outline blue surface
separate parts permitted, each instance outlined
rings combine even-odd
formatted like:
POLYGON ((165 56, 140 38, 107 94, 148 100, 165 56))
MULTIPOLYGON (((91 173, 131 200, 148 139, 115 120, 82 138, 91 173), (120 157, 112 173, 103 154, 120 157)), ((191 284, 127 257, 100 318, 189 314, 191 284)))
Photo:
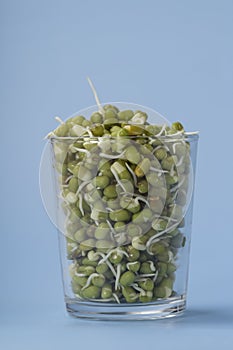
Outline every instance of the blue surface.
POLYGON ((101 349, 118 349, 123 343, 129 348, 138 349, 142 347, 176 349, 232 349, 233 335, 233 285, 232 278, 233 256, 232 204, 233 190, 232 184, 233 72, 233 4, 232 0, 160 1, 57 1, 2 0, 0 4, 1 76, 0 82, 1 94, 1 214, 0 271, 1 275, 0 304, 1 308, 0 347, 5 350, 12 349, 101 349), (93 98, 86 80, 87 74, 94 80, 102 101, 128 101, 148 106, 157 110, 170 120, 181 120, 188 130, 201 130, 198 160, 188 302, 188 311, 183 318, 149 322, 119 323, 93 323, 71 319, 65 316, 61 284, 56 231, 45 214, 41 202, 38 185, 38 170, 44 135, 56 126, 52 116, 58 115, 65 118, 80 109, 93 104, 93 98))

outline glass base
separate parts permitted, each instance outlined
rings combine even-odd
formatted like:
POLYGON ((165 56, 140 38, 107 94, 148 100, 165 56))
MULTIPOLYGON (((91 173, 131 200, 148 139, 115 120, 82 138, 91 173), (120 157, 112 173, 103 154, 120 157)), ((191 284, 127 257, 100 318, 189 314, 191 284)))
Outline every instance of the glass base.
POLYGON ((136 304, 115 304, 77 301, 77 299, 66 299, 66 306, 68 314, 76 318, 81 318, 97 320, 111 320, 115 321, 130 320, 148 320, 165 318, 177 316, 182 314, 186 307, 186 299, 184 295, 181 296, 167 299, 162 299, 152 303, 136 304))

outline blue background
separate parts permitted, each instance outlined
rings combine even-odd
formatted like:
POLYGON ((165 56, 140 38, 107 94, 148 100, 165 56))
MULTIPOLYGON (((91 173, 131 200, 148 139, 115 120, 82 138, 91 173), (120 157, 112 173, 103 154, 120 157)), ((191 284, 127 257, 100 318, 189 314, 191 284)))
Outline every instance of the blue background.
POLYGON ((1 48, 0 63, 1 167, 1 218, 0 267, 1 277, 0 300, 1 311, 0 322, 0 348, 5 349, 99 349, 118 349, 123 345, 137 350, 143 347, 169 349, 231 349, 233 338, 233 284, 232 279, 233 257, 232 203, 233 191, 232 183, 233 75, 233 0, 206 0, 116 1, 2 0, 0 4, 0 34, 1 48), (41 202, 38 183, 38 171, 40 158, 44 143, 43 138, 56 124, 52 116, 58 115, 65 118, 80 109, 95 104, 86 79, 87 74, 94 80, 102 101, 129 101, 154 108, 170 120, 182 120, 187 130, 201 130, 198 160, 188 301, 188 311, 183 318, 149 322, 119 323, 99 323, 69 319, 65 314, 60 272, 56 231, 46 215, 41 202))

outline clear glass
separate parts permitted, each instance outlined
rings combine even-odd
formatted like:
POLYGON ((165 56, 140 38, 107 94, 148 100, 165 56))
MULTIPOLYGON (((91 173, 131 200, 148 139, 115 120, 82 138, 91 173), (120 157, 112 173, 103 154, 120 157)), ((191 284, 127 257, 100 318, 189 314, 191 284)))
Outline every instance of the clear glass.
MULTIPOLYGON (((41 179, 42 197, 49 216, 58 229, 60 253, 65 301, 68 312, 73 316, 83 318, 111 320, 121 320, 154 319, 179 315, 185 310, 186 302, 193 205, 193 196, 198 134, 176 134, 178 135, 122 136, 113 137, 109 134, 98 138, 91 135, 63 138, 52 137, 49 141, 50 158, 42 165, 43 169, 53 168, 53 187, 49 181, 45 171, 41 179)), ((152 120, 154 124, 169 125, 159 114, 154 114, 152 120)), ((84 112, 90 113, 97 108, 92 107, 84 112)), ((145 110, 151 116, 152 110, 145 110)))

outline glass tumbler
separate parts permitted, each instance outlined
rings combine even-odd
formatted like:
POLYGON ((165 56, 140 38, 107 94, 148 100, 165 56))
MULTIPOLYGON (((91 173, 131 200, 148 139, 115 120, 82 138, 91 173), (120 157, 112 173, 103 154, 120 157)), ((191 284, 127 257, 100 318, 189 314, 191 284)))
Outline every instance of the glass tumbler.
POLYGON ((73 316, 81 318, 113 320, 127 320, 154 319, 179 315, 185 310, 186 301, 193 206, 193 195, 198 135, 194 133, 162 136, 159 132, 157 135, 112 136, 108 134, 98 138, 88 134, 80 137, 51 137, 48 143, 48 166, 52 169, 53 189, 49 188, 43 190, 53 203, 53 213, 47 208, 58 229, 59 244, 65 300, 67 311, 73 316))

